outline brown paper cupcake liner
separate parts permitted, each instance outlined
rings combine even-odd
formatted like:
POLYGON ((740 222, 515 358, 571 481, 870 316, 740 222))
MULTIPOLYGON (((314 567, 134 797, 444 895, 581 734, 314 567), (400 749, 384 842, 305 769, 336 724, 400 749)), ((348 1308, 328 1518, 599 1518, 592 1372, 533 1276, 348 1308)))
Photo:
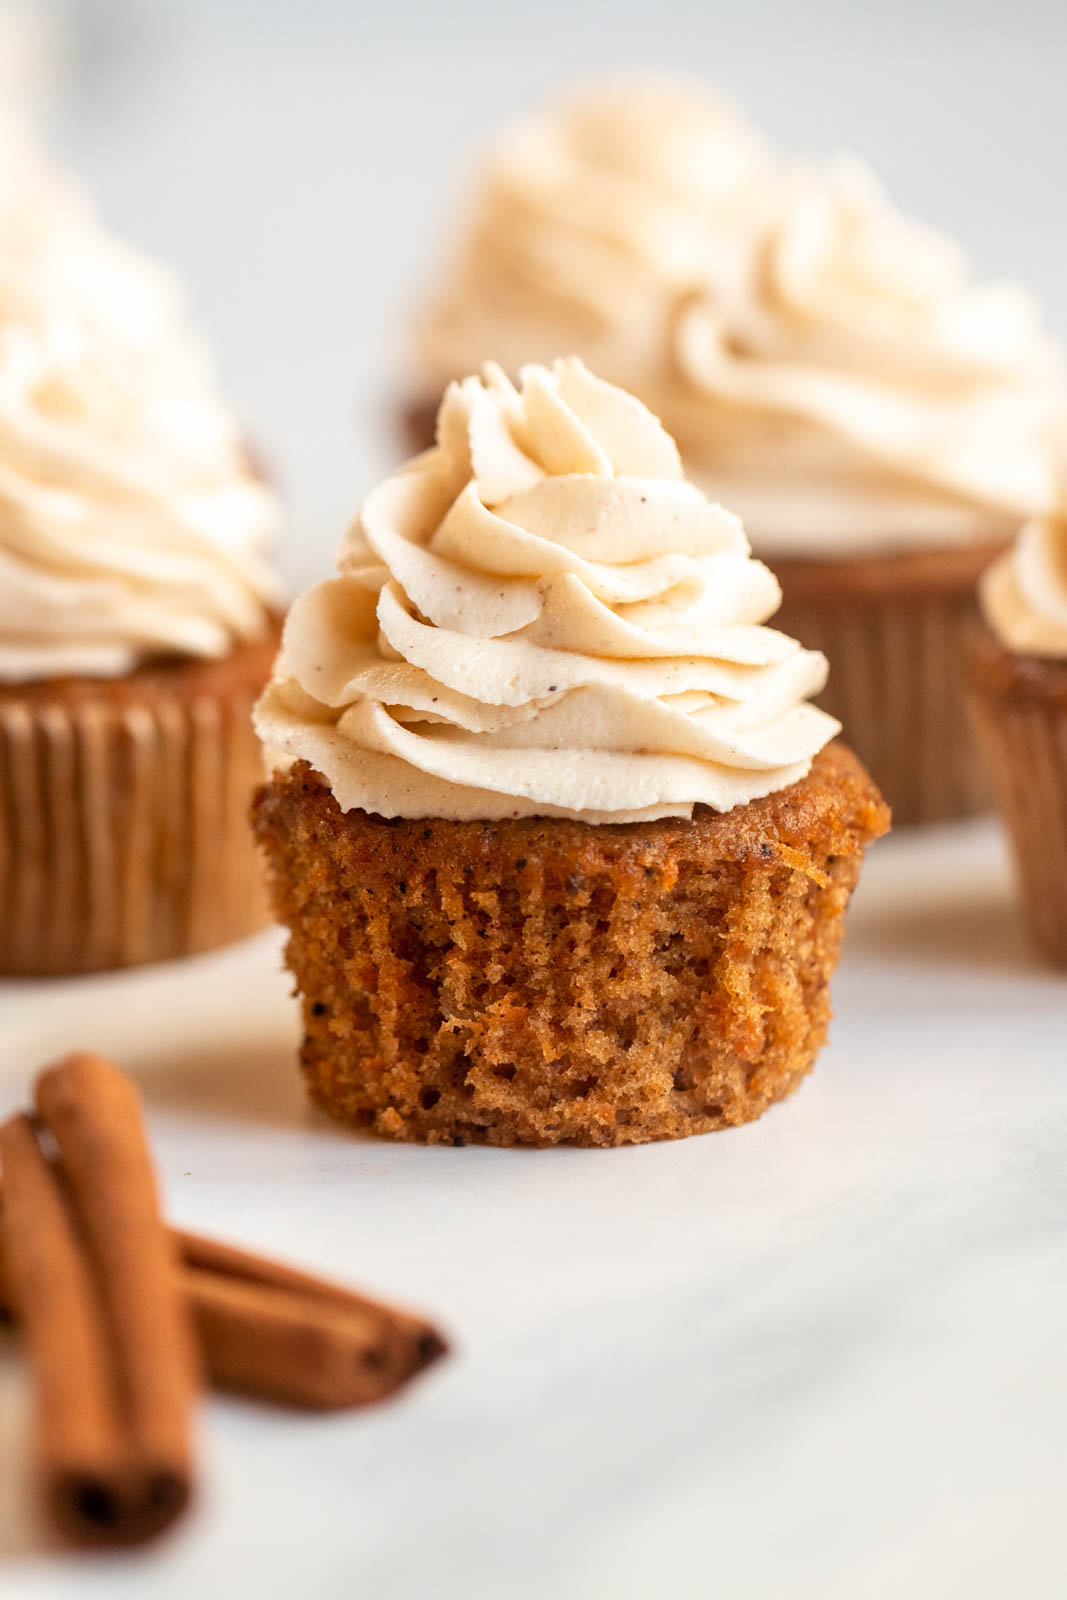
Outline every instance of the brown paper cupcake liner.
MULTIPOLYGON (((118 685, 64 684, 0 698, 0 974, 50 975, 93 971, 182 956, 237 940, 262 926, 269 918, 247 817, 251 794, 262 777, 262 755, 249 720, 256 693, 253 683, 202 673, 194 666, 159 685, 163 674, 153 674, 138 697, 138 674, 118 685)), ((261 653, 265 672, 270 650, 261 653)))
POLYGON ((971 666, 973 722, 998 807, 1011 839, 1021 893, 1023 917, 1032 940, 1054 963, 1067 968, 1067 664, 1016 659, 990 639, 979 641, 971 666))
POLYGON ((988 784, 967 714, 965 676, 966 641, 979 619, 975 583, 999 546, 943 555, 846 563, 778 563, 784 601, 771 624, 826 655, 830 665, 829 683, 817 702, 841 722, 844 736, 866 766, 892 808, 894 825, 925 823, 976 814, 990 808, 988 784))

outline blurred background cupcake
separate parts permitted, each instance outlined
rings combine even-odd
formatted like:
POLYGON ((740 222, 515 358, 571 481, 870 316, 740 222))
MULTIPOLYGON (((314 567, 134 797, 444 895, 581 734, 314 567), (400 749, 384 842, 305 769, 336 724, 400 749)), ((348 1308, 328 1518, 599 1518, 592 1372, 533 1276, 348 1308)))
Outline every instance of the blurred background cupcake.
MULTIPOLYGON (((894 210, 870 173, 856 162, 817 166, 774 161, 745 123, 686 81, 621 79, 583 89, 503 136, 486 165, 466 233, 441 288, 416 324, 415 350, 435 382, 479 358, 494 340, 506 359, 578 350, 644 398, 677 439, 688 470, 710 495, 739 510, 756 550, 773 557, 785 594, 783 625, 828 655, 835 669, 822 703, 839 718, 904 823, 956 816, 982 808, 986 795, 963 709, 960 639, 974 619, 976 579, 1027 517, 1049 509, 1054 491, 1047 434, 1066 403, 1058 355, 1027 295, 1014 285, 975 285, 951 241, 894 210)), ((417 406, 410 417, 412 438, 428 440, 427 417, 417 406)))
POLYGON ((407 442, 416 450, 429 442, 443 386, 492 358, 516 375, 522 363, 577 352, 602 375, 648 397, 665 381, 670 325, 678 298, 704 281, 717 249, 734 238, 746 186, 768 161, 761 138, 736 110, 697 81, 633 73, 597 78, 572 86, 547 106, 508 127, 492 146, 472 186, 449 259, 414 324, 408 384, 411 400, 405 415, 407 442))
POLYGON ((985 573, 980 597, 987 627, 976 633, 970 661, 971 694, 976 727, 994 787, 996 799, 1011 838, 1018 871, 1024 919, 1037 946, 1056 963, 1067 968, 1067 498, 1053 516, 1026 524, 1011 548, 985 573))
POLYGON ((695 477, 743 515, 756 548, 774 558, 784 590, 783 624, 829 655, 834 668, 824 703, 840 718, 903 822, 935 821, 983 808, 986 793, 964 713, 961 642, 974 619, 976 579, 1028 516, 1047 510, 1056 494, 1049 438, 1065 402, 1059 357, 1028 296, 1014 285, 975 285, 951 241, 894 210, 866 168, 849 164, 776 170, 749 199, 752 231, 735 279, 715 282, 680 311, 672 336, 678 382, 661 401, 695 477))
POLYGON ((0 972, 29 974, 91 970, 188 953, 247 934, 265 917, 244 816, 259 766, 249 709, 270 668, 279 588, 271 557, 278 519, 274 494, 251 470, 240 434, 215 392, 210 370, 169 276, 105 232, 78 187, 47 164, 17 119, 0 119, 0 814, 0 972))

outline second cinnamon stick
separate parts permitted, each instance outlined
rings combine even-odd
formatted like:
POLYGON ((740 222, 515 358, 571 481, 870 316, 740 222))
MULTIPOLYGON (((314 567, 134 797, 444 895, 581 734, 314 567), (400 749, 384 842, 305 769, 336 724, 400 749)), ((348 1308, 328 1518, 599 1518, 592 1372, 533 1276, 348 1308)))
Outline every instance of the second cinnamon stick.
POLYGON ((179 1277, 189 1297, 206 1365, 216 1383, 234 1390, 305 1408, 336 1410, 381 1401, 396 1391, 424 1364, 405 1329, 382 1311, 356 1311, 259 1283, 185 1268, 179 1277))
MULTIPOLYGON (((190 1308, 205 1370, 217 1386, 297 1407, 339 1410, 384 1400, 447 1351, 446 1341, 435 1327, 425 1319, 287 1265, 194 1233, 172 1230, 178 1282, 190 1308)), ((18 1301, 5 1257, 3 1232, 0 1228, 0 1316, 18 1301)), ((4 1213, 4 1189, 0 1185, 0 1216, 4 1213)))
POLYGON ((369 1319, 387 1318, 392 1326, 395 1345, 405 1347, 406 1376, 410 1376, 446 1352, 448 1344, 434 1325, 417 1315, 382 1303, 349 1288, 217 1240, 183 1230, 175 1230, 178 1246, 185 1265, 198 1271, 198 1283, 205 1286, 211 1276, 258 1285, 269 1291, 284 1291, 299 1298, 304 1303, 351 1314, 357 1326, 369 1319))
POLYGON ((97 1056, 79 1052, 43 1072, 36 1083, 36 1110, 54 1137, 98 1285, 109 1330, 116 1383, 134 1454, 147 1467, 152 1501, 143 1508, 144 1523, 165 1526, 189 1499, 192 1481, 191 1413, 197 1382, 192 1328, 175 1278, 173 1241, 162 1219, 137 1091, 114 1065, 97 1056))
POLYGON ((0 1127, 0 1153, 5 1181, 3 1232, 11 1290, 18 1307, 22 1338, 30 1359, 35 1400, 37 1466, 50 1519, 59 1532, 80 1543, 139 1543, 167 1524, 189 1498, 186 1464, 144 1451, 130 1429, 109 1318, 70 1201, 58 1174, 43 1154, 28 1118, 19 1115, 0 1127))

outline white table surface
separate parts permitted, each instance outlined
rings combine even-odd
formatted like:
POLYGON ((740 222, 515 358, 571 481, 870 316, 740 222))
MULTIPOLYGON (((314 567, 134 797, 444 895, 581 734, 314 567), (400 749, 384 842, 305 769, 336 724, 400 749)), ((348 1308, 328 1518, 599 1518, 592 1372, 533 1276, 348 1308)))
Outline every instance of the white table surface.
POLYGON ((886 840, 871 855, 846 935, 831 1043, 800 1093, 746 1129, 632 1150, 528 1152, 394 1146, 349 1135, 305 1107, 294 1059, 297 1019, 273 934, 216 956, 121 976, 3 987, 0 1009, 0 1099, 14 1107, 38 1064, 75 1043, 113 1053, 144 1089, 173 1217, 426 1307, 451 1331, 457 1349, 399 1403, 365 1414, 312 1419, 215 1398, 203 1410, 205 1481, 198 1511, 163 1545, 136 1557, 84 1562, 45 1553, 26 1496, 25 1386, 12 1354, 0 1363, 0 1588, 31 1600, 127 1594, 148 1600, 225 1595, 423 1597, 793 1597, 839 1600, 1062 1595, 1067 1564, 1067 1384, 1067 982, 1028 957, 1016 924, 1007 865, 994 825, 982 822, 886 840))
MULTIPOLYGON (((1067 1592, 1067 1383, 1067 978, 1046 972, 1024 952, 999 835, 989 823, 888 840, 874 852, 850 923, 831 1044, 800 1094, 747 1130, 621 1152, 421 1150, 354 1139, 305 1109, 294 1061, 297 1026, 273 935, 209 960, 82 982, 0 987, 0 1101, 15 1106, 38 1065, 76 1042, 113 1053, 143 1084, 173 1216, 422 1305, 448 1325, 458 1352, 397 1405, 363 1416, 306 1419, 215 1399, 204 1410, 206 1480, 198 1512, 166 1544, 132 1559, 79 1562, 43 1553, 26 1498, 24 1388, 17 1362, 0 1352, 0 1594, 31 1600, 220 1600, 247 1594, 296 1600, 579 1600, 720 1595, 727 1600, 1043 1600, 1067 1592)), ((866 152, 903 204, 953 230, 985 271, 1023 276, 1042 292, 1053 327, 1067 330, 1067 235, 1059 222, 1067 109, 1062 87, 1067 11, 1058 0, 869 3, 677 0, 669 7, 603 1, 403 0, 377 8, 330 0, 49 0, 70 47, 58 66, 54 124, 62 154, 88 178, 112 223, 179 268, 218 351, 226 385, 288 491, 287 571, 295 583, 318 576, 360 496, 396 458, 390 414, 405 308, 435 273, 459 168, 491 128, 566 72, 647 61, 702 72, 741 98, 783 147, 866 152)))

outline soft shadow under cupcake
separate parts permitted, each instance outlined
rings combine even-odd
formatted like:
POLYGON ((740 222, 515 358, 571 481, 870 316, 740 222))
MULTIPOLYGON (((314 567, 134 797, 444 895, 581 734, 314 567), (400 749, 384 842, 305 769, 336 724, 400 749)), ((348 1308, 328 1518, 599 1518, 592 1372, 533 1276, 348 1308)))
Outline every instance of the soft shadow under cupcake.
POLYGON ((292 1069, 294 1043, 289 1031, 252 1029, 246 1038, 231 1040, 216 1049, 176 1045, 131 1064, 131 1072, 149 1107, 249 1125, 308 1130, 336 1135, 336 1124, 311 1105, 292 1069))

